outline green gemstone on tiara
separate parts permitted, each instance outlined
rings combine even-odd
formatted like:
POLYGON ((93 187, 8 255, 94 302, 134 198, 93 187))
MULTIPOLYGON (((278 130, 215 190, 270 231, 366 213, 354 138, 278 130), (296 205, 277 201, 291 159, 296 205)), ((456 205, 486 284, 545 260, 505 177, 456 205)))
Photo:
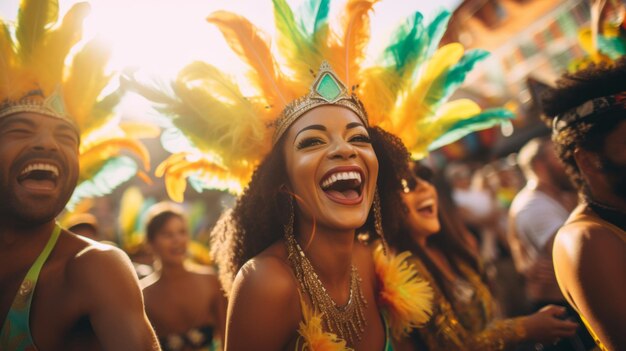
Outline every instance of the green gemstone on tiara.
POLYGON ((330 73, 326 72, 319 81, 317 86, 316 91, 319 95, 327 101, 332 102, 341 94, 342 90, 340 85, 330 73))

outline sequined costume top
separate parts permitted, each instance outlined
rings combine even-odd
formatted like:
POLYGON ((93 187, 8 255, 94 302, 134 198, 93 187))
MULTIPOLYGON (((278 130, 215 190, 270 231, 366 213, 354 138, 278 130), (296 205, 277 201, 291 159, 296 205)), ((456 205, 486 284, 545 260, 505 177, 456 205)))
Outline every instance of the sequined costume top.
POLYGON ((448 300, 430 273, 419 259, 413 256, 412 261, 422 275, 429 280, 434 292, 434 305, 432 317, 425 327, 415 331, 427 346, 429 351, 444 350, 465 350, 469 351, 488 350, 510 350, 523 340, 526 332, 519 318, 500 320, 494 320, 493 313, 494 300, 488 289, 477 272, 466 264, 459 263, 459 267, 464 277, 458 279, 454 284, 453 301, 448 300))

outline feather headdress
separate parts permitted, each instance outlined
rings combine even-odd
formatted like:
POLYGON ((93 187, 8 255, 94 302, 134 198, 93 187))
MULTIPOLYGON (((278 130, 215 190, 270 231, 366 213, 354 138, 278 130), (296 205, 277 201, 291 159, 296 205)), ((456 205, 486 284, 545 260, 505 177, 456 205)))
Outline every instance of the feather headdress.
POLYGON ((157 176, 164 176, 169 195, 176 201, 182 201, 188 177, 196 189, 217 188, 239 193, 248 182, 254 169, 272 147, 272 136, 280 133, 281 111, 290 111, 293 105, 311 89, 311 71, 327 60, 348 93, 358 96, 369 116, 369 125, 381 127, 401 137, 415 157, 423 157, 429 148, 449 143, 475 130, 486 128, 512 117, 512 113, 502 109, 483 111, 475 102, 465 99, 446 102, 477 62, 488 55, 481 50, 465 52, 460 44, 450 44, 437 49, 450 15, 446 11, 439 14, 430 25, 424 24, 421 13, 416 13, 398 28, 377 65, 365 66, 365 51, 370 38, 369 17, 376 0, 348 0, 337 19, 329 20, 330 0, 308 0, 299 11, 294 11, 285 0, 273 0, 277 47, 272 51, 269 38, 246 18, 230 12, 218 11, 208 16, 208 21, 220 30, 230 47, 249 67, 248 78, 255 92, 245 96, 234 81, 221 70, 203 62, 194 62, 182 70, 169 89, 142 84, 131 78, 127 82, 133 89, 154 102, 158 110, 172 119, 173 123, 189 140, 190 148, 175 153, 157 168, 157 176))
POLYGON ((118 90, 103 96, 104 91, 112 77, 105 69, 110 55, 109 50, 97 38, 88 42, 71 58, 71 64, 66 65, 69 52, 82 38, 82 23, 91 8, 87 3, 76 3, 58 24, 58 0, 21 0, 14 35, 6 22, 0 18, 0 112, 0 118, 21 112, 32 112, 66 120, 76 127, 81 138, 79 183, 69 204, 70 208, 83 198, 106 194, 138 172, 137 159, 141 164, 141 168, 149 170, 149 156, 145 147, 119 126, 119 117, 113 113, 114 107, 119 103, 122 93, 118 90), (135 159, 124 156, 122 152, 129 152, 134 155, 135 159))
POLYGON ((596 0, 591 2, 590 9, 590 26, 581 28, 578 33, 578 40, 581 47, 585 52, 586 56, 582 58, 574 60, 570 63, 568 69, 573 72, 584 69, 591 63, 602 63, 611 65, 618 58, 626 54, 626 28, 624 28, 626 7, 618 1, 610 1, 607 11, 614 13, 611 19, 605 19, 605 23, 602 23, 601 16, 607 2, 604 0, 596 0), (605 30, 601 34, 601 29, 605 30))

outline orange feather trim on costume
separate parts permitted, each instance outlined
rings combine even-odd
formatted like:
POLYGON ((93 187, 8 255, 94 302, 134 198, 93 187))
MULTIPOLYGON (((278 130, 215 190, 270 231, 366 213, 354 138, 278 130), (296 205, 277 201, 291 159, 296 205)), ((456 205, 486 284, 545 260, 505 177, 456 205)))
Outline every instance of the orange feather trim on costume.
POLYGON ((342 351, 353 350, 346 346, 346 341, 341 339, 335 334, 323 331, 322 324, 322 314, 317 313, 312 309, 303 301, 301 301, 303 319, 300 323, 298 332, 304 341, 303 345, 297 345, 297 350, 322 351, 342 351))
POLYGON ((407 335, 412 329, 423 326, 429 320, 432 313, 433 290, 427 282, 419 276, 414 266, 406 260, 411 254, 407 251, 397 255, 385 255, 381 245, 374 252, 375 268, 380 287, 379 298, 379 306, 385 313, 392 336, 396 340, 407 335))

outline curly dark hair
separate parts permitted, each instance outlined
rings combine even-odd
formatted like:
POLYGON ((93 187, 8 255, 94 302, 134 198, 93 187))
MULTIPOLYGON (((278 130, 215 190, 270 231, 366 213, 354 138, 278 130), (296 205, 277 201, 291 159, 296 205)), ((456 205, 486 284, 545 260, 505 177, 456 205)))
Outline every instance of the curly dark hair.
MULTIPOLYGON (((588 101, 595 98, 612 95, 626 91, 626 57, 622 57, 612 65, 603 64, 591 65, 586 69, 564 75, 557 82, 556 88, 551 89, 544 95, 542 103, 546 123, 551 126, 553 119, 559 115, 588 101)), ((563 163, 570 178, 579 190, 587 191, 586 186, 574 157, 575 148, 579 148, 602 155, 605 146, 604 139, 625 117, 623 112, 604 114, 602 118, 583 121, 566 128, 552 137, 558 154, 563 163)))
MULTIPOLYGON (((271 152, 256 169, 249 184, 233 209, 224 213, 211 233, 211 251, 219 269, 220 279, 224 289, 228 294, 237 271, 249 260, 283 237, 283 227, 287 222, 290 209, 291 196, 283 188, 288 182, 283 147, 284 137, 273 148, 271 152)), ((400 179, 406 176, 409 153, 399 138, 377 127, 367 129, 379 163, 377 186, 380 198, 384 233, 398 230, 402 208, 400 179)), ((357 229, 357 233, 374 233, 374 214, 370 211, 368 218, 362 228, 357 229)))

